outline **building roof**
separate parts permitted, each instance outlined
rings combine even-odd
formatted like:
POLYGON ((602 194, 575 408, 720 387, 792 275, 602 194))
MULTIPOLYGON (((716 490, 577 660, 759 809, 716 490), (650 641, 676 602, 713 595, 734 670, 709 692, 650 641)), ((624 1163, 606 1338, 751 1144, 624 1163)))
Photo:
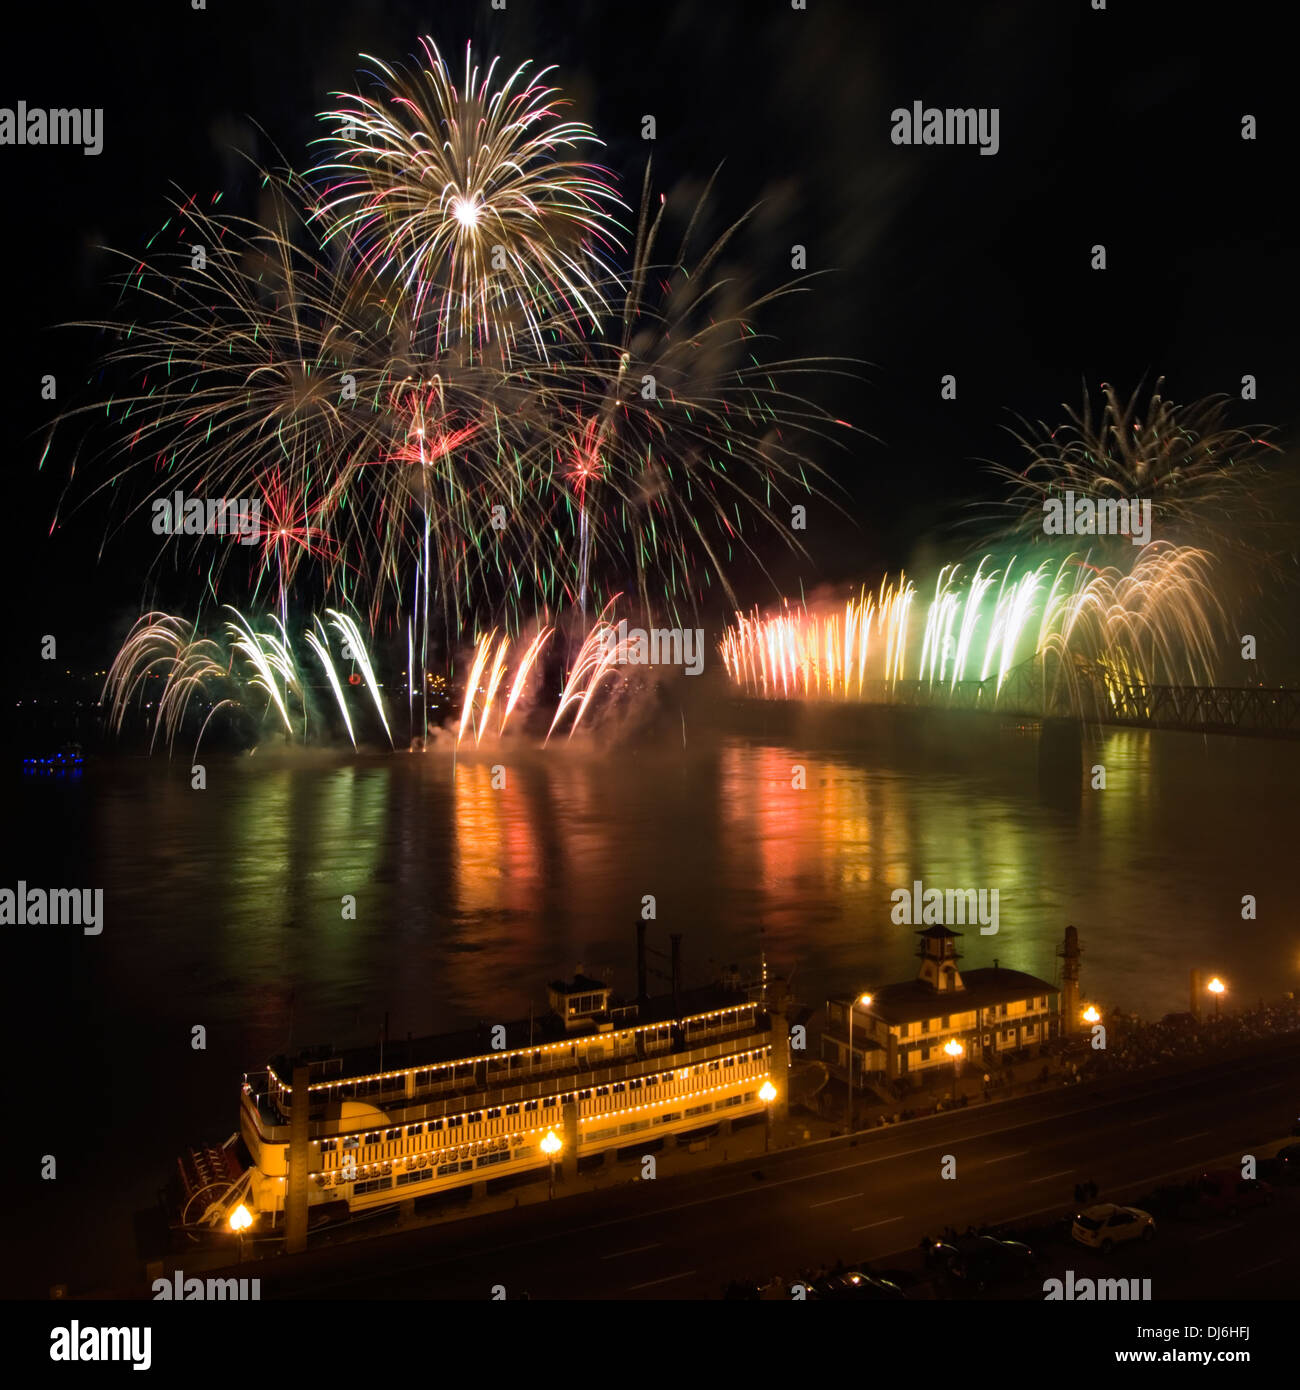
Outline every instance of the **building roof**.
POLYGON ((609 990, 610 986, 603 981, 581 974, 575 974, 571 981, 552 980, 549 984, 549 988, 562 994, 601 992, 609 990))
MULTIPOLYGON (((493 1048, 493 1025, 485 1023, 477 1029, 413 1039, 391 1038, 382 1049, 377 1045, 338 1049, 328 1045, 310 1049, 302 1055, 312 1063, 312 1083, 372 1075, 383 1072, 394 1072, 413 1067, 437 1067, 465 1059, 565 1042, 598 1041, 602 1031, 620 1031, 655 1025, 756 1002, 746 993, 719 984, 683 991, 676 1004, 671 994, 626 1005, 612 999, 610 1012, 585 1017, 575 1026, 565 1027, 564 1021, 549 1013, 505 1023, 505 1047, 493 1048)), ((271 1059, 269 1065, 282 1080, 289 1081, 294 1061, 282 1055, 271 1059)), ((593 987, 604 989, 597 981, 593 987)), ((766 1011, 758 1004, 760 1015, 766 1011)))
MULTIPOLYGON (((1003 968, 991 967, 965 971, 962 975, 964 989, 938 992, 919 979, 884 986, 873 992, 873 1001, 867 1012, 892 1025, 972 1011, 1045 994, 1059 994, 1060 987, 1023 972, 1003 968)), ((845 997, 832 1001, 847 1006, 850 1000, 845 997)))

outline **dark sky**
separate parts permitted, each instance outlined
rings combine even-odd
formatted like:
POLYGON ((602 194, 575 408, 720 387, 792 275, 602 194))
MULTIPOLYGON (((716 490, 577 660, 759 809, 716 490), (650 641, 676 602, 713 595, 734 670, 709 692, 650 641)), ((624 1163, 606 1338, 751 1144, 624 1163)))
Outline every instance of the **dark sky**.
POLYGON ((660 133, 653 150, 660 187, 706 178, 718 165, 720 210, 735 215, 763 197, 771 211, 744 243, 745 270, 761 285, 787 278, 791 242, 807 245, 811 269, 832 271, 777 324, 797 351, 862 359, 861 382, 828 387, 821 398, 865 432, 843 455, 826 453, 857 526, 815 506, 808 542, 816 563, 777 562, 783 582, 869 578, 914 556, 916 545, 990 487, 977 461, 1017 453, 1004 428, 1018 414, 1055 423, 1088 386, 1110 379, 1126 389, 1163 374, 1174 400, 1238 390, 1243 372, 1259 377, 1259 402, 1233 407, 1232 422, 1276 424, 1289 440, 1297 402, 1293 115, 1284 116, 1293 84, 1271 4, 1116 3, 1098 14, 1083 0, 994 5, 809 0, 805 13, 780 0, 696 0, 676 6, 510 0, 504 15, 476 3, 210 4, 204 13, 173 0, 147 6, 26 6, 8 15, 0 69, 0 106, 103 106, 105 152, 0 147, 7 215, 0 224, 6 275, 7 566, 22 642, 56 630, 93 644, 138 607, 144 557, 116 549, 97 559, 102 529, 85 513, 50 541, 45 538, 69 460, 57 451, 38 475, 39 375, 56 372, 64 405, 91 373, 94 342, 51 326, 104 311, 109 264, 98 245, 137 250, 162 221, 168 186, 246 197, 250 181, 228 149, 254 119, 300 168, 329 89, 354 85, 358 51, 403 61, 427 32, 450 54, 470 39, 506 60, 558 64, 557 80, 608 144, 605 160, 635 192, 646 155, 640 117, 654 112, 660 133), (1000 108, 1000 152, 891 145, 890 110, 913 103, 1000 108), (1089 270, 1092 243, 1106 244, 1110 269, 1089 270), (941 374, 957 375, 957 401, 939 400, 941 374), (1243 113, 1259 117, 1258 141, 1239 138, 1243 113))

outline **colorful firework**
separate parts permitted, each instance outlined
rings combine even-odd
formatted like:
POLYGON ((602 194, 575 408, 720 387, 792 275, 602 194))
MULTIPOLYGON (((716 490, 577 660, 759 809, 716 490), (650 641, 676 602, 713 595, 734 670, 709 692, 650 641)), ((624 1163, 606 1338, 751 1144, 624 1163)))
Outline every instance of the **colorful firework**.
POLYGON ((377 98, 336 92, 341 105, 320 117, 332 127, 316 175, 328 182, 319 205, 326 238, 348 237, 370 270, 393 274, 419 319, 433 305, 433 355, 458 346, 467 357, 481 356, 493 343, 507 360, 523 337, 532 355, 545 357, 547 334, 578 314, 593 325, 605 307, 597 283, 609 272, 604 257, 618 249, 615 209, 622 206, 608 171, 575 157, 600 141, 586 124, 561 118, 563 100, 542 82, 550 68, 530 79, 524 63, 496 87, 497 60, 481 70, 467 45, 463 80, 459 85, 431 39, 421 40, 423 61, 414 73, 374 59, 382 89, 377 98))
MULTIPOLYGON (((223 641, 197 636, 194 623, 155 610, 137 620, 109 669, 102 698, 108 702, 110 728, 119 733, 129 710, 138 704, 153 710, 151 749, 161 733, 171 749, 194 701, 210 706, 195 741, 196 751, 211 720, 223 709, 232 715, 262 705, 261 725, 269 716, 288 739, 307 739, 311 688, 303 674, 285 627, 273 615, 264 628, 230 607, 223 641)), ((392 741, 379 684, 357 623, 350 615, 329 609, 330 624, 342 639, 340 659, 352 661, 359 669, 358 679, 367 688, 390 746, 392 741)), ((354 726, 325 623, 317 616, 303 639, 319 663, 354 748, 356 744, 354 726)))
POLYGON ((739 615, 723 636, 720 651, 730 680, 748 693, 767 698, 853 698, 888 703, 914 698, 918 689, 949 699, 959 691, 994 706, 1013 672, 1037 662, 1045 706, 1054 702, 1078 713, 1097 713, 1088 701, 1097 679, 1110 691, 1117 676, 1146 683, 1211 683, 1225 615, 1212 588, 1212 561, 1204 551, 1154 542, 1140 551, 1127 573, 1112 567, 1099 568, 1080 555, 1023 567, 1014 559, 1000 567, 987 555, 967 573, 960 565, 942 569, 916 640, 908 629, 916 588, 904 577, 848 602, 842 609, 818 613, 790 608, 769 617, 739 615))
MULTIPOLYGON (((824 360, 762 360, 756 318, 800 282, 749 298, 721 265, 745 218, 711 240, 701 235, 707 196, 689 209, 678 253, 662 266, 654 258, 669 200, 652 196, 648 166, 629 273, 613 270, 615 195, 603 172, 575 158, 592 134, 559 118, 556 93, 518 70, 500 84, 467 53, 465 83, 456 85, 433 44, 425 42, 426 65, 413 76, 380 65, 388 90, 377 99, 349 98, 331 116, 335 154, 318 168, 323 191, 291 172, 261 172, 263 206, 256 220, 178 200, 165 232, 178 238, 175 254, 132 258, 125 292, 136 312, 130 325, 94 324, 115 337, 104 366, 126 382, 107 402, 113 465, 91 490, 131 516, 160 485, 196 496, 259 499, 248 592, 274 591, 281 653, 237 637, 239 661, 267 663, 257 679, 283 725, 298 698, 283 680, 293 599, 302 612, 331 603, 365 613, 368 630, 406 631, 412 727, 418 678, 423 731, 436 616, 447 653, 494 624, 510 640, 573 606, 584 629, 588 605, 635 586, 644 612, 697 613, 716 586, 734 601, 726 573, 739 551, 756 558, 752 521, 796 544, 779 510, 812 491, 819 438, 843 428, 795 390, 797 376, 831 370, 824 360), (484 247, 505 247, 505 270, 484 267, 484 247)), ((222 601, 236 551, 228 545, 201 562, 207 588, 222 601)), ((487 675, 502 690, 508 669, 489 660, 487 675)))
MULTIPOLYGON (((1164 398, 1159 380, 1147 400, 1136 390, 1125 404, 1111 384, 1103 384, 1103 405, 1097 412, 1085 392, 1082 410, 1067 408, 1068 422, 1054 429, 1023 422, 1015 436, 1030 458, 1021 468, 993 464, 990 471, 1009 486, 1008 496, 998 510, 1012 515, 1011 532, 1028 543, 1044 540, 1044 504, 1072 496, 1096 501, 1150 500, 1155 538, 1206 547, 1221 559, 1254 565, 1293 543, 1285 508, 1280 505, 1288 481, 1266 462, 1275 449, 1262 429, 1233 428, 1226 423, 1227 397, 1213 397, 1183 407, 1164 398)), ((1094 548, 1108 551, 1129 544, 1127 536, 1095 539, 1094 548)))

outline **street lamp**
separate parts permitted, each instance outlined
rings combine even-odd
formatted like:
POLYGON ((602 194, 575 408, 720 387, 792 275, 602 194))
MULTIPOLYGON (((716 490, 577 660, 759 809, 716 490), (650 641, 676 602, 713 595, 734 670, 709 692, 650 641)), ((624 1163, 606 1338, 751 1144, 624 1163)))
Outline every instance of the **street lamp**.
POLYGON ((964 1053, 964 1049, 961 1043, 954 1038, 944 1045, 943 1051, 953 1059, 953 1080, 952 1097, 955 1103, 957 1096, 958 1064, 964 1053))
POLYGON ((847 1133, 852 1134, 854 1123, 854 1088, 853 1065, 854 1061, 853 1044, 853 1019, 856 1008, 860 1005, 865 1008, 870 1006, 873 1001, 871 993, 863 993, 851 1002, 848 1011, 848 1057, 847 1070, 848 1110, 847 1133))
POLYGON ((771 1105, 777 1096, 777 1092, 770 1080, 765 1081, 758 1093, 760 1099, 765 1103, 766 1109, 765 1116, 766 1120, 765 1129, 765 1153, 770 1150, 770 1145, 772 1114, 771 1105))
POLYGON ((1082 1013, 1082 1017, 1084 1021, 1091 1024, 1100 1021, 1101 1015, 1095 1006, 1090 1004, 1082 1013))
POLYGON ((239 1242, 239 1263, 243 1264, 244 1250, 244 1233, 253 1223, 253 1217, 245 1205, 241 1202, 234 1208, 229 1217, 229 1225, 231 1230, 237 1234, 239 1242))
POLYGON ((1216 1022, 1219 1018, 1220 1014, 1221 998, 1226 989, 1225 984, 1216 976, 1209 981, 1207 988, 1215 997, 1215 1014, 1216 1022))

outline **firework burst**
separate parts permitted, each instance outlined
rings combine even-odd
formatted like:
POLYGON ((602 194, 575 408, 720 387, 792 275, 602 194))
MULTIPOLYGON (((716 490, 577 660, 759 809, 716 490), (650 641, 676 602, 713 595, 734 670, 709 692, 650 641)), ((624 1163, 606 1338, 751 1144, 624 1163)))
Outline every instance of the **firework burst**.
MULTIPOLYGON (((1011 515, 1011 533, 1027 541, 1042 541, 1045 504, 1071 494, 1096 501, 1149 499, 1156 536, 1176 544, 1207 548, 1223 561, 1243 562, 1252 569, 1292 542, 1281 507, 1281 477, 1268 462, 1277 451, 1263 430, 1234 428, 1227 424, 1227 397, 1213 397, 1183 407, 1164 398, 1159 380, 1147 400, 1138 390, 1125 403, 1111 384, 1104 384, 1102 405, 1098 411, 1086 394, 1081 410, 1068 409, 1068 422, 1054 429, 1025 422, 1013 433, 1029 457, 1021 468, 993 464, 991 472, 1009 486, 1000 510, 1011 515)), ((1096 546, 1110 550, 1129 544, 1128 537, 1097 537, 1096 546)))
POLYGON ((547 330, 577 314, 594 324, 605 308, 597 282, 609 271, 604 257, 618 249, 615 209, 621 206, 609 172, 578 157, 586 147, 600 144, 588 125, 564 118, 556 89, 542 84, 549 68, 530 78, 526 63, 497 84, 497 61, 481 70, 467 45, 463 79, 459 84, 431 39, 421 40, 422 62, 414 72, 373 59, 382 91, 375 97, 336 92, 340 105, 320 118, 331 127, 316 175, 326 181, 320 208, 328 236, 350 238, 367 265, 383 275, 390 272, 413 301, 416 318, 433 305, 434 356, 453 346, 472 358, 493 346, 508 359, 524 337, 533 354, 545 356, 547 330))

